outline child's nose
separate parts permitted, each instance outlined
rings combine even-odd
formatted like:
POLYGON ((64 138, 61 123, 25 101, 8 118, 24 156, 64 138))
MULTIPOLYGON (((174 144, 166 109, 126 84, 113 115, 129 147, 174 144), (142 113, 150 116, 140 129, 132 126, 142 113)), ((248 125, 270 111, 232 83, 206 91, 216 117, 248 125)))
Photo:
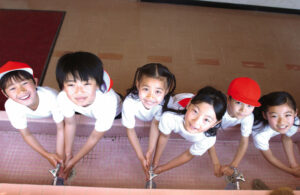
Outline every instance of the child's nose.
POLYGON ((26 91, 26 87, 25 89, 23 86, 19 86, 21 87, 18 87, 18 93, 21 93, 26 91))
POLYGON ((279 125, 284 124, 286 120, 285 119, 284 117, 279 117, 278 119, 278 123, 279 125))
POLYGON ((83 91, 83 87, 81 86, 76 86, 75 91, 75 93, 82 93, 83 91))
POLYGON ((154 97, 152 92, 150 91, 148 92, 146 97, 149 98, 153 98, 154 97))

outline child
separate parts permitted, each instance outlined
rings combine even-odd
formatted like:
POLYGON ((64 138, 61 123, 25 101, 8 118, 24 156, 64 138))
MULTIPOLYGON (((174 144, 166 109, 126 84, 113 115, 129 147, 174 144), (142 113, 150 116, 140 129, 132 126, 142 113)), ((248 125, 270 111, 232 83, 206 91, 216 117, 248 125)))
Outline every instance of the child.
POLYGON ((204 87, 198 91, 197 95, 193 97, 184 110, 175 110, 169 109, 170 111, 163 113, 159 125, 160 134, 153 162, 155 174, 159 174, 188 162, 195 156, 201 156, 208 150, 214 165, 215 174, 219 172, 220 166, 218 159, 211 150, 216 141, 216 133, 222 118, 226 110, 226 96, 221 92, 211 87, 204 87), (183 153, 177 157, 163 165, 158 165, 161 156, 172 131, 179 134, 187 140, 193 143, 192 146, 183 153))
POLYGON ((221 173, 229 176, 233 174, 235 168, 237 168, 239 164, 246 152, 248 145, 249 139, 249 135, 251 134, 254 121, 254 117, 253 112, 254 108, 260 106, 260 104, 258 101, 261 94, 260 88, 257 82, 247 77, 240 77, 233 80, 232 81, 229 86, 228 89, 227 109, 225 114, 222 119, 221 126, 226 132, 226 128, 234 126, 240 124, 241 134, 241 139, 238 148, 234 157, 232 161, 229 165, 225 165, 220 169, 221 173))
POLYGON ((255 115, 255 125, 252 133, 255 147, 259 149, 266 160, 276 167, 284 171, 297 177, 300 177, 300 164, 296 160, 293 148, 293 142, 291 138, 297 131, 299 128, 299 119, 297 116, 297 111, 296 102, 290 94, 286 92, 275 92, 265 95, 260 98, 261 107, 255 109, 254 113, 255 115), (273 154, 269 146, 269 141, 272 137, 281 134, 281 139, 283 144, 284 150, 288 158, 289 166, 284 164, 278 159, 273 154))
POLYGON ((55 167, 58 162, 61 163, 64 156, 64 131, 63 116, 58 107, 56 100, 57 92, 53 89, 46 87, 37 87, 37 79, 33 77, 33 70, 29 65, 19 62, 9 61, 0 68, 0 85, 2 93, 9 99, 5 103, 5 109, 11 124, 15 128, 19 130, 23 138, 27 144, 49 161, 49 163, 55 167), (56 154, 46 151, 38 141, 30 132, 27 125, 27 118, 42 118, 49 117, 52 116, 57 126, 57 133, 56 154))
POLYGON ((86 52, 75 52, 66 54, 59 59, 56 69, 56 76, 59 86, 62 91, 59 94, 57 99, 65 118, 65 148, 66 158, 64 172, 68 175, 73 166, 94 147, 103 136, 105 132, 110 129, 116 116, 120 114, 121 110, 121 99, 111 87, 112 83, 107 73, 103 71, 102 62, 96 55, 86 52), (72 148, 76 130, 76 126, 75 111, 83 115, 96 119, 94 130, 91 133, 87 141, 84 145, 74 157, 72 155, 72 148))
POLYGON ((168 68, 158 63, 150 63, 138 68, 135 74, 133 85, 130 89, 127 90, 127 95, 125 99, 123 104, 122 117, 122 123, 127 129, 127 134, 130 142, 136 152, 137 156, 141 163, 146 176, 147 178, 150 163, 153 152, 154 151, 159 133, 158 128, 158 123, 160 119, 161 114, 161 110, 167 107, 171 95, 174 91, 176 86, 176 82, 175 77, 168 69, 168 68), (135 126, 135 117, 143 121, 152 121, 149 134, 149 144, 148 149, 145 156, 144 155, 134 128, 135 126))

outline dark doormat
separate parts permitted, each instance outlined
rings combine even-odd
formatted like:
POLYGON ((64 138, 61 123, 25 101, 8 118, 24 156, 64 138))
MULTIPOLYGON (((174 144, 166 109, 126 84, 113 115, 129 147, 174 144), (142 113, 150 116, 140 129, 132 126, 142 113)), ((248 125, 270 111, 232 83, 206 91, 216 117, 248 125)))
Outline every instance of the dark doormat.
MULTIPOLYGON (((61 11, 28 10, 0 9, 0 67, 8 61, 20 61, 28 64, 33 68, 34 74, 39 80, 39 86, 43 83, 49 61, 65 15, 65 12, 61 11)), ((0 97, 0 109, 4 111, 4 104, 6 100, 3 94, 0 97)))

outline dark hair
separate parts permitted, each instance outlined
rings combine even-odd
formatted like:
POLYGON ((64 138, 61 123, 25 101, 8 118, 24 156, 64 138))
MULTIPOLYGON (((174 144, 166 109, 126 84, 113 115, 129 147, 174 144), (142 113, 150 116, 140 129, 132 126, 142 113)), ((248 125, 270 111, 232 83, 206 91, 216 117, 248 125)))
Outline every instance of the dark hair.
POLYGON ((101 60, 95 55, 91 53, 87 52, 72 52, 74 53, 69 53, 62 56, 59 60, 57 64, 56 71, 56 79, 61 90, 63 89, 63 85, 65 81, 68 74, 72 74, 75 80, 78 79, 85 81, 88 81, 89 77, 95 79, 98 86, 100 87, 104 83, 103 78, 103 65, 101 60))
MULTIPOLYGON (((195 105, 204 102, 209 104, 213 106, 216 116, 217 120, 220 121, 224 115, 226 111, 227 105, 227 100, 226 95, 225 95, 220 91, 215 89, 215 88, 208 86, 206 86, 198 91, 197 93, 192 99, 190 103, 195 105)), ((204 133, 208 137, 212 136, 216 136, 217 132, 217 130, 220 126, 221 125, 220 123, 210 129, 204 133)), ((166 111, 176 112, 174 113, 182 114, 186 114, 187 110, 186 107, 184 110, 179 110, 169 109, 166 111)))
POLYGON ((278 106, 287 103, 289 107, 296 111, 297 109, 296 103, 294 99, 289 93, 285 92, 273 92, 263 96, 259 99, 259 101, 261 104, 261 106, 259 107, 255 107, 253 114, 254 113, 255 120, 254 125, 256 125, 262 122, 264 126, 268 124, 268 120, 267 120, 263 117, 263 113, 266 113, 271 106, 278 106))
POLYGON ((20 81, 25 80, 32 80, 34 84, 36 84, 35 79, 34 81, 33 75, 26 71, 22 70, 16 70, 7 73, 1 78, 0 83, 0 87, 6 94, 5 90, 7 87, 7 83, 12 80, 20 81))
POLYGON ((163 109, 162 107, 163 110, 167 109, 167 106, 171 95, 173 94, 176 87, 176 80, 174 75, 170 72, 168 68, 163 65, 159 63, 150 63, 140 67, 136 70, 132 86, 131 88, 127 89, 127 93, 126 96, 130 95, 133 99, 138 99, 138 90, 136 86, 136 83, 141 81, 142 77, 145 76, 155 78, 164 77, 168 80, 167 81, 168 92, 164 98, 163 109))

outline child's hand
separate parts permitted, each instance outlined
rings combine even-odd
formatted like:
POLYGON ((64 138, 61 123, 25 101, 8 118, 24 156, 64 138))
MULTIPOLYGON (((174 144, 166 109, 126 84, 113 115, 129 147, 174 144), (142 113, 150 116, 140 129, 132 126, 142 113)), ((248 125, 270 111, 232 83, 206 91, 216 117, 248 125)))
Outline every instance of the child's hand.
POLYGON ((292 174, 296 177, 300 177, 300 166, 298 166, 291 169, 293 170, 292 174))
POLYGON ((147 150, 146 157, 147 168, 150 169, 151 162, 152 158, 152 152, 148 151, 147 150))
POLYGON ((234 170, 229 166, 231 165, 223 165, 222 167, 221 165, 221 170, 222 174, 224 174, 228 176, 231 176, 234 172, 234 170))
POLYGON ((150 179, 149 171, 149 167, 147 166, 147 162, 145 158, 143 159, 140 160, 140 161, 144 172, 146 177, 146 181, 150 179))
POLYGON ((71 171, 74 166, 74 164, 72 160, 73 159, 69 160, 69 161, 65 163, 64 172, 64 178, 66 181, 69 176, 71 171))
POLYGON ((56 167, 57 163, 61 163, 62 165, 63 161, 57 154, 52 153, 48 153, 46 157, 50 164, 54 167, 56 167))
POLYGON ((156 166, 153 171, 155 174, 159 174, 163 172, 162 167, 160 166, 156 166))
POLYGON ((223 174, 221 170, 221 165, 219 164, 215 164, 214 167, 214 174, 216 177, 220 177, 224 175, 223 174))

